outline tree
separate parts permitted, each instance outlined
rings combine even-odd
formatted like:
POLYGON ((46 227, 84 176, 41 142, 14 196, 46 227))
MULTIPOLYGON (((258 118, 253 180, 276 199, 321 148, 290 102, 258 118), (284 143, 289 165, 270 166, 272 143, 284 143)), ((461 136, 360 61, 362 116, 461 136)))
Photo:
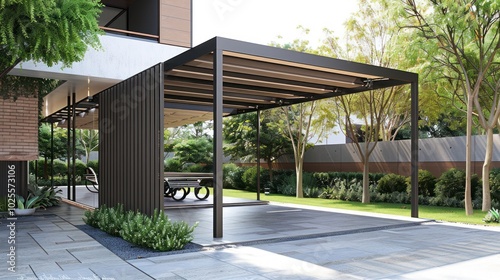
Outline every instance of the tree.
POLYGON ((447 78, 455 81, 462 89, 465 94, 461 95, 467 108, 466 161, 465 210, 467 215, 473 214, 471 192, 471 151, 473 119, 474 109, 478 116, 480 125, 486 130, 487 138, 486 156, 483 168, 483 211, 488 211, 491 205, 489 182, 488 178, 493 145, 492 140, 493 130, 498 123, 500 107, 500 96, 493 90, 486 94, 480 94, 488 84, 494 88, 500 78, 497 70, 499 61, 497 54, 500 48, 500 3, 496 1, 461 0, 457 1, 433 0, 426 1, 402 0, 408 20, 407 27, 416 29, 421 37, 433 43, 426 45, 437 50, 429 55, 442 69, 447 78), (484 95, 491 97, 489 106, 484 106, 484 95), (492 83, 487 82, 490 78, 492 83))
MULTIPOLYGON (((224 126, 223 135, 225 143, 224 148, 224 154, 236 158, 250 161, 256 159, 257 141, 257 113, 247 113, 229 117, 224 119, 224 126)), ((260 156, 268 164, 270 181, 272 182, 273 178, 273 163, 281 156, 292 153, 292 148, 288 139, 282 132, 282 128, 276 125, 270 110, 261 112, 260 145, 260 156)))
POLYGON ((29 89, 37 88, 32 79, 9 76, 7 75, 18 63, 31 60, 44 63, 50 66, 60 63, 65 67, 69 67, 73 62, 82 60, 88 46, 95 48, 100 48, 98 35, 101 34, 97 21, 102 5, 99 0, 74 0, 70 1, 60 0, 30 1, 14 0, 0 0, 0 53, 0 86, 3 98, 17 97, 19 93, 32 96, 36 95, 36 90, 30 91, 29 89), (19 86, 20 90, 14 86, 19 86))
MULTIPOLYGON (((323 100, 317 101, 312 101, 279 108, 281 115, 278 119, 277 123, 285 123, 284 131, 292 145, 294 157, 296 176, 296 195, 299 199, 303 197, 303 184, 302 180, 303 174, 303 160, 306 149, 311 146, 313 137, 317 142, 323 137, 325 132, 332 129, 336 119, 327 101, 323 100)), ((272 43, 273 46, 296 51, 316 54, 319 52, 310 48, 308 40, 295 39, 292 43, 281 44, 277 43, 272 43)), ((309 30, 300 26, 297 28, 301 30, 307 35, 309 30)))
POLYGON ((85 164, 88 164, 89 160, 90 154, 93 151, 97 151, 99 146, 99 134, 98 130, 90 129, 79 129, 77 135, 76 133, 77 140, 79 144, 82 148, 85 154, 86 161, 85 164))
MULTIPOLYGON (((339 125, 346 135, 350 135, 357 150, 363 167, 363 188, 362 203, 370 203, 369 180, 369 169, 370 157, 379 140, 393 140, 400 129, 410 121, 410 92, 407 86, 394 87, 375 90, 371 90, 353 95, 345 95, 336 97, 336 113, 339 125), (358 126, 355 122, 361 122, 362 137, 357 137, 358 126)), ((332 35, 333 33, 327 30, 329 36, 322 51, 333 56, 384 67, 397 68, 405 68, 409 66, 405 64, 406 58, 401 51, 406 43, 407 34, 399 31, 395 14, 390 12, 394 3, 390 0, 371 1, 367 0, 359 0, 360 10, 351 17, 346 23, 348 37, 344 48, 336 42, 332 35)))
POLYGON ((296 175, 296 197, 303 198, 303 163, 305 152, 313 143, 313 138, 319 141, 323 136, 325 132, 333 128, 336 118, 331 109, 331 103, 323 100, 311 101, 290 106, 278 108, 282 115, 280 122, 285 122, 285 132, 289 140, 292 144, 296 175))

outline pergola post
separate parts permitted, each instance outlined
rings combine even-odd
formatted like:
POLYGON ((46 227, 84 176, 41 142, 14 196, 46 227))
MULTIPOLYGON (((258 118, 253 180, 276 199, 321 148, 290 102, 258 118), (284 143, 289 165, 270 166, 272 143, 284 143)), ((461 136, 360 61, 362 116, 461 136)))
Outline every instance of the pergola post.
POLYGON ((213 238, 223 238, 223 173, 222 167, 223 155, 222 119, 223 117, 223 51, 217 47, 213 55, 213 104, 214 136, 213 144, 214 168, 214 194, 213 203, 214 201, 213 210, 213 238))
POLYGON ((261 127, 260 118, 260 110, 257 110, 257 141, 256 146, 257 152, 256 150, 257 164, 257 176, 257 200, 260 200, 260 189, 261 191, 260 184, 260 166, 261 168, 260 159, 260 125, 261 127))
POLYGON ((71 98, 69 94, 68 93, 67 100, 67 116, 66 120, 67 124, 67 199, 71 201, 71 178, 70 163, 71 165, 70 158, 70 151, 71 147, 70 142, 70 131, 71 127, 70 127, 71 107, 71 98))
POLYGON ((76 102, 77 104, 76 98, 76 94, 77 93, 73 92, 72 97, 73 102, 72 109, 72 164, 73 162, 72 169, 72 201, 76 201, 76 102))
POLYGON ((419 116, 418 111, 418 80, 411 83, 411 217, 418 218, 418 154, 418 140, 419 136, 418 129, 418 120, 419 116))
POLYGON ((51 186, 53 189, 54 185, 54 123, 55 122, 51 121, 51 186))

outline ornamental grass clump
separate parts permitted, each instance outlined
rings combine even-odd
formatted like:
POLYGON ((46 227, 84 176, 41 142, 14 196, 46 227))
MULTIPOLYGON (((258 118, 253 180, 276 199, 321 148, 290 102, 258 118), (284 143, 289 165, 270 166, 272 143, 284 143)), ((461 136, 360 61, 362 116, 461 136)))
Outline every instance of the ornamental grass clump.
POLYGON ((152 217, 143 214, 138 212, 134 213, 128 213, 127 219, 124 223, 120 234, 123 239, 140 246, 147 247, 160 251, 165 251, 178 250, 182 249, 185 245, 193 240, 193 232, 197 224, 190 226, 186 223, 182 221, 178 222, 172 222, 163 212, 155 210, 152 217))
POLYGON ((498 209, 493 208, 489 210, 489 211, 483 219, 483 221, 487 223, 494 222, 499 223, 500 221, 500 213, 498 209))

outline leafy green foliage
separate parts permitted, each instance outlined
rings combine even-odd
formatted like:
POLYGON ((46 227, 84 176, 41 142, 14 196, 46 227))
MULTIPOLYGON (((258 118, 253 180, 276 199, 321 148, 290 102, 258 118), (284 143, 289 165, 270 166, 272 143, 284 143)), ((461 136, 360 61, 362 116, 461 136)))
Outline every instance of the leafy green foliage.
POLYGON ((98 35, 101 34, 97 21, 102 5, 99 0, 74 0, 70 1, 58 0, 32 1, 10 0, 1 0, 0 5, 0 20, 3 24, 0 29, 0 46, 4 55, 0 59, 1 70, 19 61, 32 60, 36 62, 42 62, 50 66, 60 62, 66 67, 70 67, 73 62, 82 60, 88 46, 96 48, 100 47, 98 35))
POLYGON ((86 210, 84 213, 83 221, 87 224, 95 228, 99 228, 99 223, 98 225, 100 214, 101 216, 100 211, 106 207, 104 205, 99 208, 92 210, 86 210))
POLYGON ((29 185, 28 188, 28 192, 34 197, 38 197, 37 204, 38 207, 43 207, 43 208, 60 205, 61 199, 60 195, 58 194, 62 193, 62 191, 56 187, 47 186, 39 187, 35 185, 29 185))
MULTIPOLYGON (((249 168, 244 172, 242 176, 242 180, 245 186, 245 189, 249 191, 256 191, 257 183, 257 168, 258 167, 254 166, 249 168)), ((263 190, 263 186, 269 183, 269 178, 268 169, 262 168, 260 170, 260 178, 261 190, 263 190)))
POLYGON ((492 200, 497 201, 495 202, 500 202, 500 168, 495 168, 490 171, 489 179, 490 183, 491 195, 492 200))
MULTIPOLYGON (((437 181, 435 191, 436 197, 443 199, 448 198, 454 198, 460 201, 464 199, 465 195, 465 172, 455 168, 453 168, 443 173, 437 181)), ((479 179, 477 175, 473 175, 471 181, 472 191, 473 196, 476 190, 480 184, 479 179)))
MULTIPOLYGON (((434 191, 437 180, 432 174, 430 171, 426 170, 419 169, 418 172, 418 179, 419 195, 421 195, 425 197, 431 197, 435 195, 434 191)), ((411 177, 407 177, 407 186, 408 184, 407 192, 410 193, 411 191, 411 177)))
POLYGON ((160 251, 169 251, 182 249, 185 245, 193 240, 193 232, 197 225, 190 226, 184 222, 171 222, 164 213, 155 209, 151 217, 141 213, 132 211, 124 212, 123 205, 119 204, 111 209, 104 205, 99 208, 92 211, 89 210, 85 211, 83 221, 90 226, 98 228, 108 233, 116 236, 120 236, 125 240, 140 246, 154 249, 160 251))
POLYGON ((491 208, 483 219, 483 221, 487 223, 494 222, 499 223, 500 221, 500 214, 498 209, 492 208, 492 210, 491 208))
MULTIPOLYGON (((257 154, 257 128, 258 122, 257 117, 257 113, 247 113, 229 117, 224 119, 224 128, 223 132, 224 142, 224 154, 230 156, 233 160, 237 159, 244 162, 255 161, 257 154)), ((273 164, 278 158, 284 155, 293 153, 293 149, 289 140, 283 132, 283 128, 279 123, 274 120, 274 116, 271 111, 265 111, 261 113, 260 126, 260 157, 269 165, 269 174, 270 180, 272 180, 273 164)))
POLYGON ((399 175, 391 173, 390 173, 381 178, 378 182, 377 188, 379 193, 386 194, 396 192, 405 192, 407 188, 406 177, 404 176, 399 175))
POLYGON ((97 20, 102 8, 101 0, 74 0, 70 1, 60 0, 26 1, 18 0, 0 0, 0 50, 2 54, 0 58, 0 93, 4 99, 12 98, 16 99, 20 96, 37 96, 41 98, 49 92, 54 89, 57 81, 53 80, 14 76, 10 76, 6 74, 20 62, 31 60, 44 63, 50 66, 60 63, 65 67, 70 67, 73 62, 82 61, 88 45, 98 50, 100 46, 98 35, 103 33, 98 26, 97 20))
POLYGON ((25 198, 19 195, 16 195, 16 204, 18 209, 27 209, 36 208, 40 207, 39 202, 41 198, 42 197, 37 196, 33 196, 30 192, 26 198, 25 198))
POLYGON ((213 145, 211 140, 205 137, 199 138, 182 139, 173 146, 173 151, 175 152, 175 156, 183 165, 189 163, 202 163, 211 165, 213 161, 213 145))
POLYGON ((164 167, 164 171, 167 172, 178 172, 182 171, 183 167, 183 166, 181 162, 178 158, 169 158, 165 160, 164 167))
POLYGON ((143 247, 148 247, 160 251, 165 251, 178 250, 182 249, 185 245, 193 240, 193 232, 197 224, 190 226, 183 222, 171 222, 163 212, 155 209, 152 217, 137 212, 135 213, 131 212, 127 213, 127 218, 123 225, 123 229, 119 232, 123 239, 143 247))

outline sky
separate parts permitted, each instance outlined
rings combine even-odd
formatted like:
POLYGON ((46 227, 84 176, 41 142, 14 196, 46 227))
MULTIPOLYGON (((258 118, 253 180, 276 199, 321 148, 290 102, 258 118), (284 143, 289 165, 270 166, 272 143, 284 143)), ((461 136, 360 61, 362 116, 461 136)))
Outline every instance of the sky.
POLYGON ((311 46, 318 46, 324 37, 323 28, 333 29, 336 36, 341 37, 344 29, 343 24, 357 8, 357 0, 227 0, 193 0, 193 45, 195 46, 215 36, 220 36, 255 43, 267 45, 273 41, 283 43, 291 42, 295 39, 302 38, 303 34, 296 29, 300 25, 311 30, 309 38, 311 46), (277 39, 281 35, 284 39, 277 39))
MULTIPOLYGON (((327 28, 334 31, 335 36, 342 38, 344 31, 344 22, 358 9, 358 0, 233 0, 193 0, 193 47, 214 37, 218 36, 266 45, 272 42, 285 43, 291 42, 295 39, 304 39, 304 34, 296 28, 300 25, 311 30, 307 37, 312 47, 317 47, 325 37, 323 29, 327 28), (284 37, 280 40, 278 36, 284 37)), ((328 138, 321 141, 322 144, 332 144, 345 143, 345 136, 341 133, 330 134, 328 138)))

